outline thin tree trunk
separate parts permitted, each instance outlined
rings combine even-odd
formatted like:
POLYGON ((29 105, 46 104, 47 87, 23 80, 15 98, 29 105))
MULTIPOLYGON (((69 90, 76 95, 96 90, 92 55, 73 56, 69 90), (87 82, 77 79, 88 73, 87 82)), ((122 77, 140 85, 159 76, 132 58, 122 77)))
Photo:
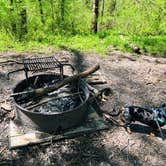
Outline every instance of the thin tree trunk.
POLYGON ((21 25, 20 23, 21 30, 20 39, 22 40, 27 33, 27 13, 26 8, 23 7, 21 10, 20 14, 21 18, 21 25))
POLYGON ((114 10, 115 12, 117 1, 115 0, 111 0, 110 3, 109 7, 110 5, 109 10, 110 15, 113 15, 114 10))
POLYGON ((39 4, 40 15, 41 17, 41 22, 44 24, 45 23, 44 18, 43 8, 42 4, 42 0, 38 0, 39 4))
POLYGON ((65 6, 66 0, 60 0, 59 9, 60 7, 60 12, 59 23, 60 33, 64 33, 65 27, 65 6))
POLYGON ((102 4, 101 15, 101 24, 103 24, 103 19, 105 7, 105 0, 102 0, 102 4))
POLYGON ((105 0, 102 0, 102 6, 101 15, 103 18, 104 14, 105 4, 105 0))
POLYGON ((12 30, 15 34, 16 32, 16 24, 14 18, 13 20, 14 8, 14 0, 10 0, 10 4, 11 8, 10 7, 11 17, 11 24, 12 30))
POLYGON ((55 22, 54 13, 54 4, 53 0, 50 0, 51 7, 51 11, 52 23, 52 34, 54 32, 55 28, 55 24, 54 20, 55 22))
POLYGON ((22 40, 23 40, 25 36, 27 33, 27 14, 26 7, 24 5, 24 1, 23 0, 19 0, 17 3, 19 4, 20 12, 20 28, 19 39, 22 40))
POLYGON ((91 30, 93 33, 97 33, 98 31, 98 24, 99 10, 99 0, 93 0, 93 11, 92 9, 93 14, 93 18, 91 30))

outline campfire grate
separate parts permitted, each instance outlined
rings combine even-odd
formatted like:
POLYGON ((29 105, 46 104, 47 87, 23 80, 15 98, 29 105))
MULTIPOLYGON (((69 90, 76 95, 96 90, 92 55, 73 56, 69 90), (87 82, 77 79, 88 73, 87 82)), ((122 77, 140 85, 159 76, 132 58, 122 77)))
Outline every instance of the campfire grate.
POLYGON ((53 69, 58 67, 61 68, 62 64, 57 60, 53 57, 46 57, 42 58, 35 58, 23 59, 24 68, 28 71, 32 71, 34 73, 38 71, 43 71, 44 69, 44 71, 48 69, 53 69))
POLYGON ((32 74, 37 72, 41 72, 49 70, 53 70, 57 68, 59 69, 60 73, 60 78, 63 79, 64 71, 64 66, 69 66, 72 70, 74 73, 74 68, 71 64, 63 63, 62 63, 56 59, 57 58, 51 56, 51 57, 29 58, 23 59, 21 63, 20 61, 19 64, 23 64, 24 67, 20 69, 12 71, 8 73, 8 76, 12 73, 20 71, 25 71, 26 78, 28 81, 28 72, 31 72, 32 74))

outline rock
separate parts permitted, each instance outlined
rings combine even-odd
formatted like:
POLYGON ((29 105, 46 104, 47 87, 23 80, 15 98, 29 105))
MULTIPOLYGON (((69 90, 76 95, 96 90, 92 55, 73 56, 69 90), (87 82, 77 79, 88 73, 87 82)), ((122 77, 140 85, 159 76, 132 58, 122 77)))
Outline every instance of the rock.
POLYGON ((5 102, 6 103, 2 103, 0 106, 0 108, 1 108, 7 111, 11 111, 12 109, 11 105, 10 104, 5 102))
POLYGON ((14 111, 11 111, 8 115, 11 120, 13 120, 15 116, 14 111))
POLYGON ((137 54, 141 54, 142 53, 140 48, 132 43, 128 45, 130 46, 130 47, 133 51, 133 52, 137 54))

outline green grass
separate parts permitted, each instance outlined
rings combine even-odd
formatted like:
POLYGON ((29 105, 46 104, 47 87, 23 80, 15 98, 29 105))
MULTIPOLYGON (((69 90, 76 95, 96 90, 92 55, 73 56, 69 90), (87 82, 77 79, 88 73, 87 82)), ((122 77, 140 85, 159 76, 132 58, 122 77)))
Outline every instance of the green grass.
POLYGON ((147 52, 153 54, 151 55, 161 56, 165 56, 166 54, 166 36, 138 36, 140 37, 136 36, 138 37, 132 37, 131 39, 134 43, 147 52))
POLYGON ((28 41, 20 42, 15 39, 12 35, 1 31, 0 34, 0 52, 9 51, 24 52, 28 52, 44 50, 48 48, 48 47, 52 47, 54 49, 59 49, 66 48, 69 50, 77 50, 81 51, 85 53, 94 52, 99 53, 105 56, 110 46, 113 46, 122 51, 127 52, 132 52, 131 48, 129 47, 129 43, 132 43, 136 45, 142 49, 142 50, 146 51, 151 54, 155 55, 162 56, 166 54, 166 49, 165 45, 166 41, 166 36, 120 36, 118 33, 114 32, 103 32, 96 35, 90 35, 92 34, 87 35, 65 36, 58 36, 48 35, 42 38, 40 36, 40 40, 36 39, 32 41, 28 41))

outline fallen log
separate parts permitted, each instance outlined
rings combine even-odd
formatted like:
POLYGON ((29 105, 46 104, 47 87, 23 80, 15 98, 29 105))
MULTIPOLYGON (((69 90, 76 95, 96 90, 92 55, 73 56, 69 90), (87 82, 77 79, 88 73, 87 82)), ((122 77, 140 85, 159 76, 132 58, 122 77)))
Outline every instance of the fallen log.
POLYGON ((28 91, 25 91, 17 93, 11 94, 11 98, 12 97, 23 95, 29 95, 33 97, 38 97, 43 96, 62 87, 69 83, 73 82, 79 79, 84 78, 88 76, 96 71, 100 68, 99 64, 98 64, 93 67, 85 71, 75 75, 68 77, 64 79, 60 82, 54 85, 49 86, 44 88, 40 88, 28 91))

